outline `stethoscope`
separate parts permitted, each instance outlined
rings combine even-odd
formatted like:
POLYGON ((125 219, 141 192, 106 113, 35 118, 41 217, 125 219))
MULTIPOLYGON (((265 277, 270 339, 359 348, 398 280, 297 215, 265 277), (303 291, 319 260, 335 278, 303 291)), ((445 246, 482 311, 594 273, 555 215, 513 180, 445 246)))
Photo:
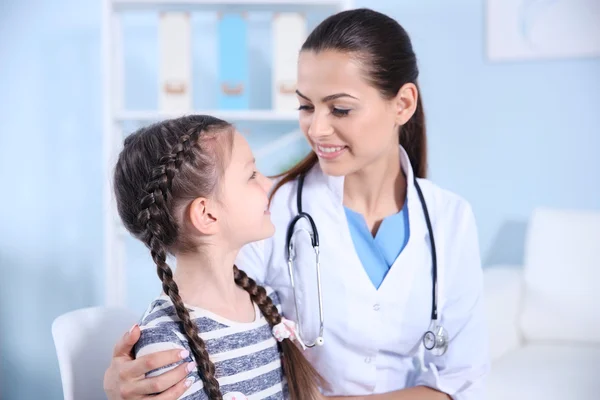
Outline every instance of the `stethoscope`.
MULTIPOLYGON (((297 194, 296 198, 298 213, 289 223, 286 236, 286 246, 288 254, 288 271, 293 291, 295 308, 297 318, 298 334, 307 347, 322 346, 324 342, 324 328, 323 305, 319 252, 319 237, 316 225, 310 214, 302 211, 302 194, 305 175, 301 174, 298 179, 297 194), (300 231, 306 232, 310 237, 313 250, 315 254, 318 294, 319 316, 320 323, 318 336, 312 341, 307 341, 302 335, 302 326, 297 299, 294 277, 294 259, 296 255, 293 238, 300 231), (297 222, 304 218, 310 225, 310 231, 304 228, 294 229, 297 222)), ((428 231, 431 248, 432 274, 432 301, 431 322, 429 327, 422 337, 423 346, 435 355, 440 356, 446 353, 448 346, 448 333, 438 322, 438 295, 437 262, 436 250, 432 227, 426 203, 420 187, 415 177, 414 182, 424 214, 428 231)))

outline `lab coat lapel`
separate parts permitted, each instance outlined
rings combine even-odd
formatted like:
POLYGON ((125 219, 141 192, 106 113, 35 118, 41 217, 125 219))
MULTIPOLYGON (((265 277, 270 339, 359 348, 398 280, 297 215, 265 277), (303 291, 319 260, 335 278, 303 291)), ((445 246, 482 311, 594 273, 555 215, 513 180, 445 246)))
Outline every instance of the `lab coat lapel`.
POLYGON ((400 147, 402 169, 405 173, 407 178, 407 196, 410 234, 408 243, 393 264, 378 291, 372 284, 354 248, 343 207, 343 197, 344 177, 327 176, 318 167, 314 178, 326 183, 334 197, 335 209, 335 220, 340 221, 340 225, 334 228, 339 233, 338 237, 342 246, 338 251, 348 250, 343 258, 349 261, 349 268, 353 268, 353 273, 345 275, 353 277, 352 286, 364 293, 377 293, 382 296, 393 296, 393 301, 399 312, 405 311, 417 269, 430 265, 428 248, 425 244, 427 239, 427 231, 422 207, 413 181, 414 177, 408 156, 404 149, 400 147))
POLYGON ((422 207, 414 182, 414 177, 412 168, 408 156, 402 147, 400 147, 402 168, 406 176, 407 182, 407 202, 409 230, 409 239, 405 247, 394 262, 387 274, 379 289, 380 294, 387 297, 393 297, 393 302, 400 315, 404 315, 405 309, 412 291, 415 276, 419 268, 429 267, 427 245, 426 247, 427 231, 422 207))

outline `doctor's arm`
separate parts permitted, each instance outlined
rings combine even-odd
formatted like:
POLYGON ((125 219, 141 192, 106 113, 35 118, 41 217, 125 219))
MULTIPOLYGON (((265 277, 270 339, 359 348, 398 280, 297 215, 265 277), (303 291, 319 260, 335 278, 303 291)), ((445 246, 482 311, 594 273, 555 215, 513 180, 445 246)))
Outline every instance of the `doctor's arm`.
POLYGON ((463 203, 461 213, 452 213, 457 215, 456 220, 450 222, 455 228, 452 237, 447 238, 449 254, 444 254, 446 262, 445 291, 446 302, 441 312, 441 324, 449 334, 449 346, 444 356, 436 356, 425 350, 424 365, 425 370, 418 376, 414 387, 384 394, 348 398, 364 400, 425 400, 430 399, 479 400, 485 398, 484 380, 489 370, 488 337, 483 300, 483 275, 481 267, 477 229, 474 216, 468 203, 463 203))
POLYGON ((417 386, 393 392, 381 394, 362 396, 340 397, 325 397, 329 400, 447 400, 452 399, 448 395, 432 388, 423 386, 417 386))
POLYGON ((427 386, 448 394, 452 400, 480 400, 486 396, 484 383, 490 368, 487 325, 484 308, 483 289, 483 275, 480 258, 478 235, 474 216, 471 207, 465 202, 462 206, 462 213, 455 213, 457 219, 451 222, 455 228, 453 237, 447 239, 448 243, 447 253, 443 255, 447 261, 446 275, 444 279, 446 283, 445 294, 446 301, 441 312, 441 325, 447 330, 449 337, 448 349, 443 356, 437 356, 425 350, 424 369, 417 379, 416 385, 427 386))

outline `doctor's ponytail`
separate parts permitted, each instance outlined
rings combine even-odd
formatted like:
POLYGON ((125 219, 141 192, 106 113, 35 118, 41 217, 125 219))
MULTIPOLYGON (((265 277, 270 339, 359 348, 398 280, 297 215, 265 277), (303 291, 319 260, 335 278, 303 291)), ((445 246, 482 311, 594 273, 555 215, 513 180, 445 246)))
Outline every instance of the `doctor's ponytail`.
MULTIPOLYGON (((395 97, 404 84, 412 83, 417 86, 418 94, 416 111, 409 121, 399 129, 399 142, 408 154, 415 176, 425 179, 427 171, 427 151, 425 117, 418 81, 419 74, 416 56, 413 50, 411 41, 407 33, 398 22, 386 15, 366 8, 341 11, 329 17, 319 24, 310 34, 301 48, 301 52, 310 52, 334 51, 348 54, 362 66, 365 78, 387 100, 395 97)), ((287 171, 274 177, 280 179, 271 192, 271 198, 279 188, 312 168, 319 160, 312 150, 304 159, 287 171)))
POLYGON ((399 129, 399 142, 407 153, 413 170, 416 177, 421 178, 425 178, 427 174, 427 143, 425 119, 421 92, 419 90, 417 101, 417 106, 415 112, 408 122, 399 129))

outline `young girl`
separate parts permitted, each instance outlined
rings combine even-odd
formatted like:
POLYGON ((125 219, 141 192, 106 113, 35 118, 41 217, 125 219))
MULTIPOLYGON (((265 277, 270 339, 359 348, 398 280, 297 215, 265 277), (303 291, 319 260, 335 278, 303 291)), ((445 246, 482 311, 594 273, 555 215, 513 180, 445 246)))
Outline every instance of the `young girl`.
POLYGON ((268 193, 271 181, 257 172, 251 150, 245 139, 227 122, 208 116, 188 116, 162 122, 139 130, 126 139, 115 169, 114 182, 119 214, 127 230, 149 247, 164 293, 151 303, 140 322, 141 336, 135 348, 136 357, 166 349, 181 348, 184 361, 151 371, 148 375, 162 375, 185 361, 190 373, 186 382, 188 389, 181 398, 218 400, 223 399, 320 399, 318 385, 323 383, 317 373, 305 359, 293 340, 300 341, 296 335, 294 323, 281 317, 277 299, 272 291, 259 286, 233 263, 242 245, 269 237, 275 232, 270 219, 268 193), (176 257, 177 267, 174 274, 167 263, 167 253, 176 257))

